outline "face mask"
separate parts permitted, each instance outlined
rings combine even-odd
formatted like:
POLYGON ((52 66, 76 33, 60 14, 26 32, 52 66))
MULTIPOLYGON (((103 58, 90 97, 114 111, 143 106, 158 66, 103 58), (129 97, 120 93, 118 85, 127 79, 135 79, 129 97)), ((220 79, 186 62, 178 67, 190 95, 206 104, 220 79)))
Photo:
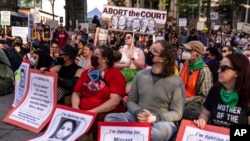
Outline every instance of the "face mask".
POLYGON ((150 52, 149 51, 146 61, 149 66, 151 66, 155 63, 153 61, 154 55, 155 54, 153 54, 150 52))
POLYGON ((98 60, 99 57, 98 57, 94 55, 92 55, 91 58, 91 64, 93 67, 97 67, 99 65, 98 60))
POLYGON ((36 66, 36 61, 32 56, 30 59, 30 65, 32 66, 36 66))
POLYGON ((62 57, 58 57, 57 56, 56 61, 59 65, 63 65, 65 61, 64 60, 62 57))
POLYGON ((182 54, 182 59, 185 60, 190 60, 191 59, 191 55, 188 51, 184 51, 182 54))

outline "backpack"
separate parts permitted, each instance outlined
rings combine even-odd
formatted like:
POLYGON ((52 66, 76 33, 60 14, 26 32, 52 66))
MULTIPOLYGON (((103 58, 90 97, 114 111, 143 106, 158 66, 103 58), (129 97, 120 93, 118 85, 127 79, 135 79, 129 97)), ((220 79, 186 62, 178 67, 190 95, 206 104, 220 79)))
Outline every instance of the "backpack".
POLYGON ((3 49, 11 65, 12 66, 10 66, 13 72, 14 72, 18 69, 22 62, 22 60, 21 56, 17 54, 18 53, 11 49, 3 49))
POLYGON ((2 55, 2 57, 5 57, 0 59, 0 73, 1 71, 0 76, 0 96, 6 95, 7 94, 11 94, 13 92, 14 88, 14 75, 12 70, 9 64, 9 61, 8 63, 4 61, 8 61, 8 59, 4 53, 0 51, 0 55, 2 55))

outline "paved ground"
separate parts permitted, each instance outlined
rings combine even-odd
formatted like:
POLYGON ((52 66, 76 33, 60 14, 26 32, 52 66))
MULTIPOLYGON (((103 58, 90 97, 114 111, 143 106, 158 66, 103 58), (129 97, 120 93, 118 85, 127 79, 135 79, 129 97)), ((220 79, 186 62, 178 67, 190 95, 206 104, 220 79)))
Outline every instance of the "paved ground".
POLYGON ((8 112, 11 105, 12 104, 14 95, 13 94, 9 94, 11 95, 0 96, 0 131, 0 141, 25 141, 32 138, 40 136, 43 133, 34 133, 18 127, 12 125, 7 123, 4 123, 3 120, 5 116, 8 112))

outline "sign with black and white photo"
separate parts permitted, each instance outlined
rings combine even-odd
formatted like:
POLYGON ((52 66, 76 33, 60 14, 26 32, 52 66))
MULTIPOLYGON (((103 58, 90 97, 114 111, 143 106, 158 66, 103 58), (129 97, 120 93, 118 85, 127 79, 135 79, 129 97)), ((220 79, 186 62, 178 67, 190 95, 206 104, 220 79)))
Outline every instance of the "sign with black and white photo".
POLYGON ((96 113, 92 113, 90 112, 84 111, 66 106, 61 105, 57 105, 57 106, 52 119, 46 131, 42 136, 32 139, 28 140, 31 141, 72 141, 77 140, 80 136, 88 131, 94 122, 96 115, 96 113))
POLYGON ((155 33, 157 28, 163 28, 166 22, 167 16, 167 11, 154 10, 150 9, 132 8, 124 7, 120 7, 105 5, 102 14, 102 18, 104 21, 108 21, 109 23, 110 30, 124 30, 142 33, 152 34, 155 33))
POLYGON ((12 107, 16 107, 20 102, 23 98, 27 88, 29 71, 30 65, 30 63, 28 59, 23 59, 23 61, 21 65, 20 65, 18 70, 15 73, 15 93, 14 91, 15 96, 12 106, 12 107))
POLYGON ((27 89, 23 98, 18 105, 14 108, 5 116, 4 121, 5 122, 9 123, 33 132, 37 133, 41 131, 46 125, 50 120, 55 109, 55 106, 57 102, 56 92, 57 84, 57 73, 51 72, 41 72, 40 70, 30 69, 27 89))

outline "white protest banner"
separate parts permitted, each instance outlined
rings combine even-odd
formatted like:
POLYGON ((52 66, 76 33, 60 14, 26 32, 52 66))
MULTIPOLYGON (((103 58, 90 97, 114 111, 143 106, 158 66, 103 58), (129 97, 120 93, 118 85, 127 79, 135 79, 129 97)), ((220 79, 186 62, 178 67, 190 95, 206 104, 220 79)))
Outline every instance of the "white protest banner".
POLYGON ((187 18, 179 18, 179 27, 183 26, 187 26, 187 18))
POLYGON ((30 11, 34 16, 34 23, 40 23, 41 21, 39 9, 30 9, 30 11))
POLYGON ((28 27, 23 27, 15 26, 11 26, 12 30, 11 29, 12 35, 13 36, 18 36, 22 38, 24 44, 26 44, 27 40, 28 32, 28 27))
POLYGON ((40 132, 50 120, 53 112, 54 112, 56 103, 57 103, 56 91, 57 85, 57 73, 50 72, 46 72, 42 73, 40 70, 30 69, 29 76, 28 86, 23 99, 22 99, 20 103, 7 114, 4 119, 4 122, 6 122, 36 133, 40 132))
POLYGON ((15 90, 14 94, 15 94, 14 100, 12 106, 12 107, 16 107, 20 102, 24 96, 25 93, 27 89, 28 84, 27 86, 30 64, 30 63, 28 59, 24 58, 22 63, 19 67, 19 68, 15 73, 15 90))
POLYGON ((182 120, 180 127, 180 128, 178 131, 177 137, 176 140, 179 141, 197 141, 195 140, 208 141, 212 140, 221 141, 229 141, 229 136, 230 132, 229 129, 221 127, 209 125, 206 125, 205 128, 201 129, 196 126, 193 122, 194 121, 188 120, 182 120))
POLYGON ((9 11, 1 11, 1 23, 0 24, 3 25, 10 25, 11 23, 11 12, 9 11))
POLYGON ((204 22, 197 22, 197 30, 202 30, 205 24, 204 22))
POLYGON ((32 139, 28 140, 31 141, 73 141, 77 140, 80 136, 87 132, 91 127, 96 117, 96 113, 93 113, 73 108, 66 106, 61 105, 57 105, 56 109, 49 125, 46 131, 42 136, 32 139), (61 128, 64 127, 68 130, 66 131, 61 128))
POLYGON ((121 7, 105 5, 104 6, 102 14, 102 20, 107 21, 108 21, 110 26, 110 30, 124 30, 142 33, 145 34, 152 34, 156 32, 156 28, 163 28, 166 22, 167 16, 167 11, 164 11, 149 9, 135 8, 121 7))
POLYGON ((248 23, 244 23, 242 27, 242 32, 244 32, 248 34, 250 34, 250 24, 248 23))
POLYGON ((150 141, 151 133, 151 123, 147 123, 143 122, 139 123, 140 122, 99 122, 98 125, 98 141, 140 141, 150 141))

